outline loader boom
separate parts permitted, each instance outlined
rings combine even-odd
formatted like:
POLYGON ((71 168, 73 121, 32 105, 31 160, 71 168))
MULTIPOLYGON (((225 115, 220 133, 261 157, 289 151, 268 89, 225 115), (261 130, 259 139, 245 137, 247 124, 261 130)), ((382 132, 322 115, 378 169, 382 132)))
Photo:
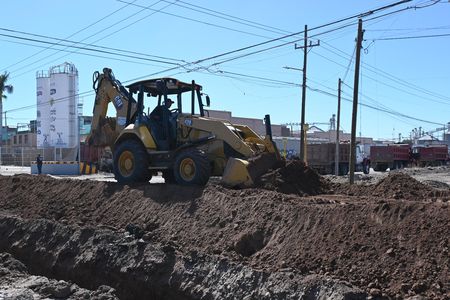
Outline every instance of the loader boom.
POLYGON ((115 140, 123 129, 129 124, 133 122, 136 116, 137 103, 122 85, 114 76, 111 69, 105 67, 101 75, 97 70, 93 75, 93 87, 96 93, 91 129, 91 133, 87 140, 90 145, 101 146, 113 146, 115 140), (107 117, 108 106, 111 101, 116 109, 116 118, 111 118, 107 117))

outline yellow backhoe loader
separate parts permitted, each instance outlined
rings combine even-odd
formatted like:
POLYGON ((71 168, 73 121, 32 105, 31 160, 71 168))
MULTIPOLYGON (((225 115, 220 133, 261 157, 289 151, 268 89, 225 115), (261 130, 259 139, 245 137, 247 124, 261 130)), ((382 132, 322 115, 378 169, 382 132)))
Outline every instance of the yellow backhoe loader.
POLYGON ((118 182, 126 184, 149 181, 158 171, 162 173, 166 182, 187 185, 205 185, 211 176, 222 176, 222 181, 228 186, 252 186, 258 177, 277 164, 282 163, 282 159, 272 138, 269 114, 265 116, 266 134, 264 139, 247 126, 234 124, 227 121, 208 117, 204 106, 210 106, 210 99, 202 93, 202 87, 194 82, 186 83, 173 78, 162 78, 139 81, 124 87, 113 77, 111 69, 105 68, 102 74, 94 73, 94 88, 97 94, 95 103, 91 134, 89 138, 90 143, 96 145, 110 146, 113 151, 114 174, 118 182), (106 118, 107 108, 111 101, 118 112, 116 118, 106 118), (149 109, 156 106, 159 114, 156 118, 149 109), (175 107, 169 111, 169 103, 174 103, 175 107), (148 111, 144 112, 144 102, 147 106, 148 111), (132 97, 137 94, 137 101, 132 97), (207 103, 202 103, 204 97, 207 103))

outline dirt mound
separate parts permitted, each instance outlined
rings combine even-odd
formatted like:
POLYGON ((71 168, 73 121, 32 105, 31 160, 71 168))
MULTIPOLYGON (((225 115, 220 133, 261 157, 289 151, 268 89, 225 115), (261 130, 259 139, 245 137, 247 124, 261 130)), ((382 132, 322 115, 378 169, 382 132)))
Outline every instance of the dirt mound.
POLYGON ((371 196, 380 197, 384 199, 399 199, 413 201, 437 201, 446 202, 450 201, 450 189, 442 188, 443 184, 440 185, 439 188, 435 188, 428 184, 424 184, 420 182, 408 175, 400 172, 393 172, 373 185, 355 184, 351 185, 347 183, 343 184, 336 184, 332 185, 336 193, 357 196, 371 196))
MULTIPOLYGON (((422 201, 426 199, 435 199, 436 197, 445 196, 445 195, 449 196, 449 192, 438 191, 434 189, 428 185, 423 184, 410 176, 406 174, 402 173, 392 173, 377 184, 375 186, 372 191, 374 195, 391 198, 397 199, 416 200, 422 201)), ((446 200, 448 201, 448 197, 446 200)))
MULTIPOLYGON (((126 232, 113 232, 107 229, 96 229, 92 227, 84 227, 64 226, 48 220, 24 220, 13 217, 0 216, 0 249, 9 248, 11 252, 32 267, 32 271, 55 277, 76 281, 85 286, 94 288, 100 285, 99 291, 114 290, 105 288, 105 282, 117 288, 117 293, 121 299, 173 299, 180 300, 203 299, 283 299, 319 298, 346 299, 364 299, 365 295, 362 291, 324 276, 301 276, 289 271, 267 273, 234 263, 222 257, 216 257, 193 251, 186 253, 180 252, 176 244, 170 243, 161 244, 147 239, 137 239, 126 232), (27 232, 27 238, 23 238, 23 232, 27 232)), ((53 284, 45 287, 46 291, 52 288, 57 299, 116 299, 104 294, 102 298, 92 297, 74 297, 67 283, 53 280, 53 284), (62 292, 60 287, 65 288, 62 292)))
POLYGON ((288 162, 285 166, 276 169, 265 174, 260 177, 257 186, 266 189, 288 194, 295 194, 300 196, 315 195, 326 193, 328 193, 330 189, 328 182, 321 177, 316 171, 308 167, 302 162, 298 160, 288 162))
MULTIPOLYGON (((92 232, 81 234, 79 240, 68 243, 78 225, 97 233, 107 229, 115 236, 127 234, 134 237, 136 243, 141 239, 151 245, 162 245, 162 253, 167 245, 176 252, 176 266, 201 266, 201 269, 184 269, 176 276, 191 276, 187 295, 195 299, 231 282, 256 269, 267 275, 256 275, 242 285, 229 287, 248 295, 261 288, 257 283, 267 276, 281 278, 277 284, 293 276, 302 282, 311 276, 325 276, 348 282, 375 297, 383 296, 400 299, 418 295, 434 299, 447 299, 450 292, 448 281, 450 267, 448 231, 450 227, 450 206, 448 202, 431 201, 427 198, 405 201, 388 196, 374 196, 374 189, 383 190, 383 185, 366 187, 364 196, 350 195, 345 192, 304 197, 258 188, 239 190, 225 188, 212 182, 203 188, 159 184, 124 186, 115 183, 53 179, 45 176, 20 175, 12 177, 0 177, 0 207, 3 212, 34 220, 40 217, 54 222, 38 228, 12 223, 0 234, 0 241, 10 241, 3 251, 11 250, 12 245, 23 245, 20 249, 30 249, 26 256, 43 256, 35 238, 46 232, 41 238, 43 249, 57 248, 52 234, 59 223, 72 228, 61 241, 61 245, 73 245, 74 249, 67 259, 60 255, 58 262, 71 262, 87 239, 95 243, 99 240, 92 232), (243 272, 223 267, 222 259, 225 266, 233 265, 243 272), (23 233, 35 230, 33 237, 23 233), (200 279, 199 294, 194 293, 200 279), (220 281, 221 276, 226 279, 226 284, 220 281), (209 292, 203 289, 209 286, 209 292), (9 240, 12 235, 16 240, 9 240)), ((140 260, 135 256, 126 255, 117 261, 116 269, 107 273, 121 272, 140 260)), ((108 235, 106 243, 102 243, 103 256, 108 257, 122 246, 108 235)), ((290 174, 299 177, 304 173, 297 174, 298 166, 290 173, 284 170, 274 170, 274 176, 287 180, 290 174)), ((302 186, 299 191, 312 193, 324 185, 314 180, 312 191, 302 186)), ((312 281, 308 289, 314 295, 313 286, 324 289, 323 281, 312 281)), ((220 295, 231 295, 235 290, 229 290, 220 295)), ((251 299, 264 298, 262 292, 251 299)), ((294 293, 290 284, 285 290, 294 293)), ((132 246, 139 253, 139 245, 132 246)), ((65 251, 54 250, 63 255, 65 251)))
POLYGON ((8 253, 0 253, 0 299, 57 299, 76 300, 80 299, 103 300, 119 300, 116 296, 113 288, 106 286, 100 286, 94 291, 81 288, 75 284, 61 280, 49 279, 45 277, 30 275, 26 266, 21 262, 8 253))

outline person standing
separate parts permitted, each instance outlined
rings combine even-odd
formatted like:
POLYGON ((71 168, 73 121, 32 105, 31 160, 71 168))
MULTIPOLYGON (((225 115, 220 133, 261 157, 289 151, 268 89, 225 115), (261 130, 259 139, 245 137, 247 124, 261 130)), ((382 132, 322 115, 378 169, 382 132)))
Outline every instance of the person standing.
POLYGON ((39 153, 37 157, 36 156, 36 161, 38 172, 38 174, 41 174, 42 172, 42 167, 43 161, 39 153))

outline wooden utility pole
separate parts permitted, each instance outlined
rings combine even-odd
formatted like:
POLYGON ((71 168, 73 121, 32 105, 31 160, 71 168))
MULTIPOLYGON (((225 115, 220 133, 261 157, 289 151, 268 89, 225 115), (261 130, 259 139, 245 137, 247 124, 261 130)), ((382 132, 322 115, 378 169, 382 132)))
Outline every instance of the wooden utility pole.
POLYGON ((302 96, 301 122, 300 135, 300 160, 304 162, 306 161, 305 152, 305 113, 306 91, 306 80, 307 62, 307 58, 308 48, 321 45, 319 40, 315 45, 310 42, 308 46, 307 25, 305 25, 304 34, 304 46, 299 46, 295 45, 295 49, 303 49, 304 51, 303 67, 302 96))
POLYGON ((354 183, 355 162, 356 148, 356 133, 357 111, 359 87, 360 60, 361 51, 363 36, 362 23, 362 19, 359 19, 358 24, 358 30, 356 50, 355 65, 354 81, 353 102, 352 120, 351 135, 351 146, 349 158, 349 179, 350 185, 354 183))
POLYGON ((342 83, 341 78, 339 78, 338 83, 338 98, 337 117, 336 135, 336 139, 335 158, 335 175, 339 175, 339 150, 340 140, 339 136, 340 120, 340 115, 341 95, 341 85, 342 83))

